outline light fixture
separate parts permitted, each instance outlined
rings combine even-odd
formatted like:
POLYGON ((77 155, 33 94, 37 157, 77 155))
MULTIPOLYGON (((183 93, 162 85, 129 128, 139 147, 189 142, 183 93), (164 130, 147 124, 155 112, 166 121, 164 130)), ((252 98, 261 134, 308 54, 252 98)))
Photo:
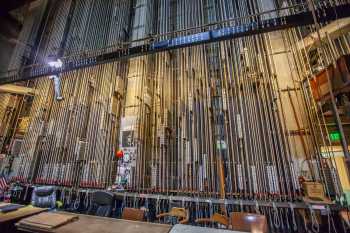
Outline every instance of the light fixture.
POLYGON ((50 67, 57 68, 61 68, 63 64, 63 63, 60 59, 55 56, 49 56, 47 59, 47 63, 50 67))
MULTIPOLYGON (((61 80, 59 74, 54 74, 49 77, 49 78, 53 80, 55 96, 56 100, 59 101, 63 100, 63 97, 61 91, 61 80)), ((46 61, 49 66, 53 68, 61 68, 63 64, 61 60, 55 56, 51 55, 52 56, 48 56, 46 61)))

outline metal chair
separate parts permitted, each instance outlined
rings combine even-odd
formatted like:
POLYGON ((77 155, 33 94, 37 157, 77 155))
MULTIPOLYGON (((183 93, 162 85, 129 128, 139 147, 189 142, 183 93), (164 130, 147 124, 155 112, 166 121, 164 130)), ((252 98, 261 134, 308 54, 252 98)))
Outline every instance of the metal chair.
POLYGON ((32 205, 37 207, 46 208, 52 208, 52 209, 56 207, 56 191, 54 187, 52 186, 42 186, 40 187, 35 187, 32 193, 31 202, 32 205))
POLYGON ((91 204, 87 212, 87 214, 105 217, 109 217, 112 213, 114 205, 115 198, 114 194, 109 192, 103 191, 97 191, 93 193, 92 200, 91 204))

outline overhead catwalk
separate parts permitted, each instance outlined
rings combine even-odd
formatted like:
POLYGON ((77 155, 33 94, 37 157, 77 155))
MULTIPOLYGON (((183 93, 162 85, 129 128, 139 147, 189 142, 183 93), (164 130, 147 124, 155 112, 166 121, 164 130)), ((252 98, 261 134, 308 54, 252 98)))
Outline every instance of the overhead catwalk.
MULTIPOLYGON (((215 26, 227 22, 236 22, 231 26, 188 35, 167 40, 151 42, 160 37, 160 35, 153 35, 137 40, 147 42, 134 46, 127 46, 136 44, 131 42, 118 43, 104 49, 80 53, 71 56, 61 57, 65 66, 52 68, 46 64, 36 64, 23 66, 21 69, 11 69, 1 74, 1 78, 0 83, 8 83, 26 80, 59 72, 65 72, 71 70, 107 63, 119 59, 126 59, 132 57, 185 47, 231 39, 263 33, 276 31, 291 28, 312 25, 316 22, 323 24, 336 20, 349 17, 350 5, 345 2, 335 6, 324 4, 318 4, 314 7, 307 9, 301 5, 297 5, 275 9, 271 11, 266 11, 253 15, 243 16, 248 23, 240 24, 243 18, 236 18, 214 23, 215 26), (284 12, 294 8, 293 14, 285 15, 284 12), (294 9, 299 6, 298 10, 294 9)), ((213 24, 207 24, 200 27, 203 31, 208 28, 213 24)), ((194 28, 189 28, 181 32, 191 32, 194 28)), ((173 33, 178 33, 179 31, 174 32, 173 33)))
MULTIPOLYGON (((54 69, 44 70, 45 76, 34 79, 35 96, 30 111, 30 126, 24 137, 20 151, 13 164, 12 179, 29 184, 48 184, 60 187, 63 201, 83 198, 88 201, 90 189, 106 189, 114 184, 124 191, 124 205, 136 207, 149 198, 156 202, 156 212, 169 208, 175 200, 187 207, 196 210, 191 218, 207 217, 216 212, 226 213, 235 210, 258 211, 269 217, 271 228, 278 229, 286 226, 292 230, 294 219, 293 204, 308 207, 299 203, 302 195, 298 177, 304 172, 309 179, 324 184, 328 198, 338 199, 343 193, 332 161, 334 154, 326 152, 330 160, 323 160, 321 148, 331 145, 323 119, 312 96, 309 78, 315 75, 308 60, 308 50, 299 44, 305 34, 315 32, 315 24, 305 25, 262 33, 207 42, 216 35, 228 33, 221 29, 237 27, 241 25, 255 25, 265 20, 308 12, 312 16, 312 6, 318 9, 319 19, 327 14, 320 10, 347 6, 348 1, 299 1, 241 0, 237 1, 183 0, 123 0, 78 0, 48 1, 42 0, 42 22, 39 26, 27 25, 26 29, 37 28, 37 39, 25 39, 38 46, 31 53, 31 64, 22 65, 44 64, 50 55, 61 59, 64 63, 73 59, 78 65, 61 73, 54 69), (113 53, 117 51, 125 53, 124 59, 112 59, 90 64, 84 59, 113 53), (55 99, 54 82, 48 77, 55 75, 60 79, 62 100, 55 99), (134 47, 157 50, 150 52, 138 51, 137 57, 129 58, 127 52, 132 52, 134 47), (114 154, 119 150, 124 152, 119 159, 114 154), (280 65, 287 67, 292 73, 286 73, 280 65), (177 43, 178 47, 172 49, 172 43, 177 43)), ((328 40, 318 51, 325 67, 342 55, 349 54, 349 32, 342 34, 340 46, 328 40)), ((25 52, 17 51, 12 60, 17 61, 25 52)), ((30 69, 34 77, 40 76, 33 65, 30 69)), ((0 125, 3 134, 6 123, 4 117, 0 125)), ((18 65, 11 68, 16 69, 24 66, 18 65)))

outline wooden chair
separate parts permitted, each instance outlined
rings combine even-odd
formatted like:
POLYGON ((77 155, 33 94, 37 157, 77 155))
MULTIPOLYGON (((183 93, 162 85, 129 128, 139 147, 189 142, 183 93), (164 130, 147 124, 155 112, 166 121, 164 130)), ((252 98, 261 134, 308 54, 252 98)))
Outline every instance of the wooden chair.
POLYGON ((346 211, 347 210, 343 210, 339 212, 339 215, 343 223, 347 228, 350 228, 350 212, 346 211))
POLYGON ((122 219, 136 221, 144 221, 145 213, 145 211, 140 209, 132 208, 124 208, 122 214, 122 219))
POLYGON ((267 233, 268 231, 268 226, 266 216, 262 215, 249 213, 239 212, 232 212, 230 217, 232 230, 239 231, 247 232, 262 233, 267 233))
POLYGON ((196 223, 203 224, 211 224, 213 223, 220 224, 226 227, 227 229, 229 226, 229 218, 224 215, 219 214, 215 212, 211 218, 200 218, 195 220, 196 223))
POLYGON ((158 214, 156 217, 159 219, 160 218, 168 216, 175 217, 177 218, 180 224, 184 224, 188 223, 189 219, 189 212, 185 208, 181 208, 173 207, 170 212, 158 214))

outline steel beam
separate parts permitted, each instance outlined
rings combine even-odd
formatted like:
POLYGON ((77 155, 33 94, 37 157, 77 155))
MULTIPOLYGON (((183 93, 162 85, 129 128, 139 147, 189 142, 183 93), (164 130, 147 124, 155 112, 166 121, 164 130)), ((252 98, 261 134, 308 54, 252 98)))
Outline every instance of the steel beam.
POLYGON ((0 93, 21 94, 19 95, 35 95, 35 93, 34 89, 22 86, 15 85, 11 84, 0 85, 0 93))

